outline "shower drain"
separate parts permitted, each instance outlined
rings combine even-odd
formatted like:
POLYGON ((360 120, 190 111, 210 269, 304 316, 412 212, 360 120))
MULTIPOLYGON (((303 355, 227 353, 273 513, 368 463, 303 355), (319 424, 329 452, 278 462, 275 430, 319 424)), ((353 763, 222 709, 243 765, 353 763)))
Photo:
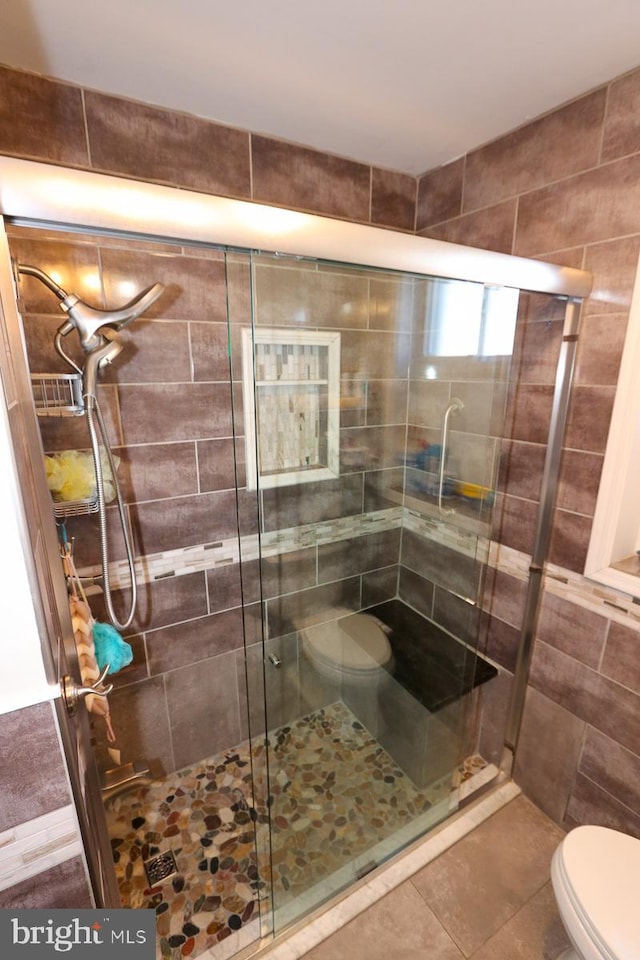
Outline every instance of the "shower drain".
POLYGON ((159 854, 144 862, 144 866, 150 886, 154 886, 171 878, 178 873, 178 869, 173 851, 170 851, 159 854))

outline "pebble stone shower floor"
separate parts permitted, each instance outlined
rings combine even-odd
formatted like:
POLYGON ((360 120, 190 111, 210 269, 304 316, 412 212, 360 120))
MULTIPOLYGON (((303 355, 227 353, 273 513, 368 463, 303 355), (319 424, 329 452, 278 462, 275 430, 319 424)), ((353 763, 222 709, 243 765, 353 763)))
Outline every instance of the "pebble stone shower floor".
MULTIPOLYGON (((156 909, 159 959, 175 960, 199 954, 230 936, 270 907, 272 894, 278 909, 429 809, 451 791, 451 779, 420 792, 345 706, 340 702, 312 713, 270 734, 271 814, 271 857, 266 856, 269 847, 265 742, 254 745, 252 767, 249 742, 107 801, 107 820, 123 907, 156 909), (150 887, 144 867, 145 860, 172 849, 178 869, 171 878, 150 887), (256 853, 256 839, 263 854, 256 853)), ((484 763, 480 758, 472 758, 468 775, 484 763)))

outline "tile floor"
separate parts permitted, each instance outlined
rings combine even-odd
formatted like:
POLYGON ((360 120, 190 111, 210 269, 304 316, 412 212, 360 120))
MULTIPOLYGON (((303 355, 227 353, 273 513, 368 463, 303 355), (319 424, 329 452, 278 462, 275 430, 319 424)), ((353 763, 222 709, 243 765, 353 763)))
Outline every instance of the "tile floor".
POLYGON ((549 876, 552 855, 564 832, 523 796, 519 796, 432 862, 304 956, 304 960, 386 960, 390 957, 412 960, 555 960, 568 943, 556 909, 549 876))

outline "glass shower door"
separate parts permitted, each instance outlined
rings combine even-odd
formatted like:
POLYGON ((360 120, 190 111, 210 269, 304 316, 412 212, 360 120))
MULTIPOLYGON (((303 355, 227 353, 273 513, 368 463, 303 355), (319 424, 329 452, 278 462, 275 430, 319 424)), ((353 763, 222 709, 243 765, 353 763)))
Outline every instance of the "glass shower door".
POLYGON ((251 324, 232 332, 238 415, 237 430, 246 443, 247 489, 258 491, 259 531, 256 541, 243 540, 243 571, 254 562, 262 611, 263 642, 246 652, 254 730, 265 737, 264 766, 269 801, 269 874, 276 932, 353 882, 444 818, 457 804, 460 780, 478 767, 473 726, 478 686, 491 681, 496 669, 476 655, 478 620, 517 296, 473 284, 442 281, 313 261, 253 254, 242 267, 250 272, 251 324))

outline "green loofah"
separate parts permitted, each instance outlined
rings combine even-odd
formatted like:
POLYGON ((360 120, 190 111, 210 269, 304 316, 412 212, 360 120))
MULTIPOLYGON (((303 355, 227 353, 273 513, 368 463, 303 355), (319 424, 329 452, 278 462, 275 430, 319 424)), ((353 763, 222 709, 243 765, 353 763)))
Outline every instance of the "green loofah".
POLYGON ((133 652, 131 647, 120 635, 112 625, 96 622, 93 625, 93 636, 96 660, 100 671, 109 663, 108 675, 114 674, 133 661, 133 652))

